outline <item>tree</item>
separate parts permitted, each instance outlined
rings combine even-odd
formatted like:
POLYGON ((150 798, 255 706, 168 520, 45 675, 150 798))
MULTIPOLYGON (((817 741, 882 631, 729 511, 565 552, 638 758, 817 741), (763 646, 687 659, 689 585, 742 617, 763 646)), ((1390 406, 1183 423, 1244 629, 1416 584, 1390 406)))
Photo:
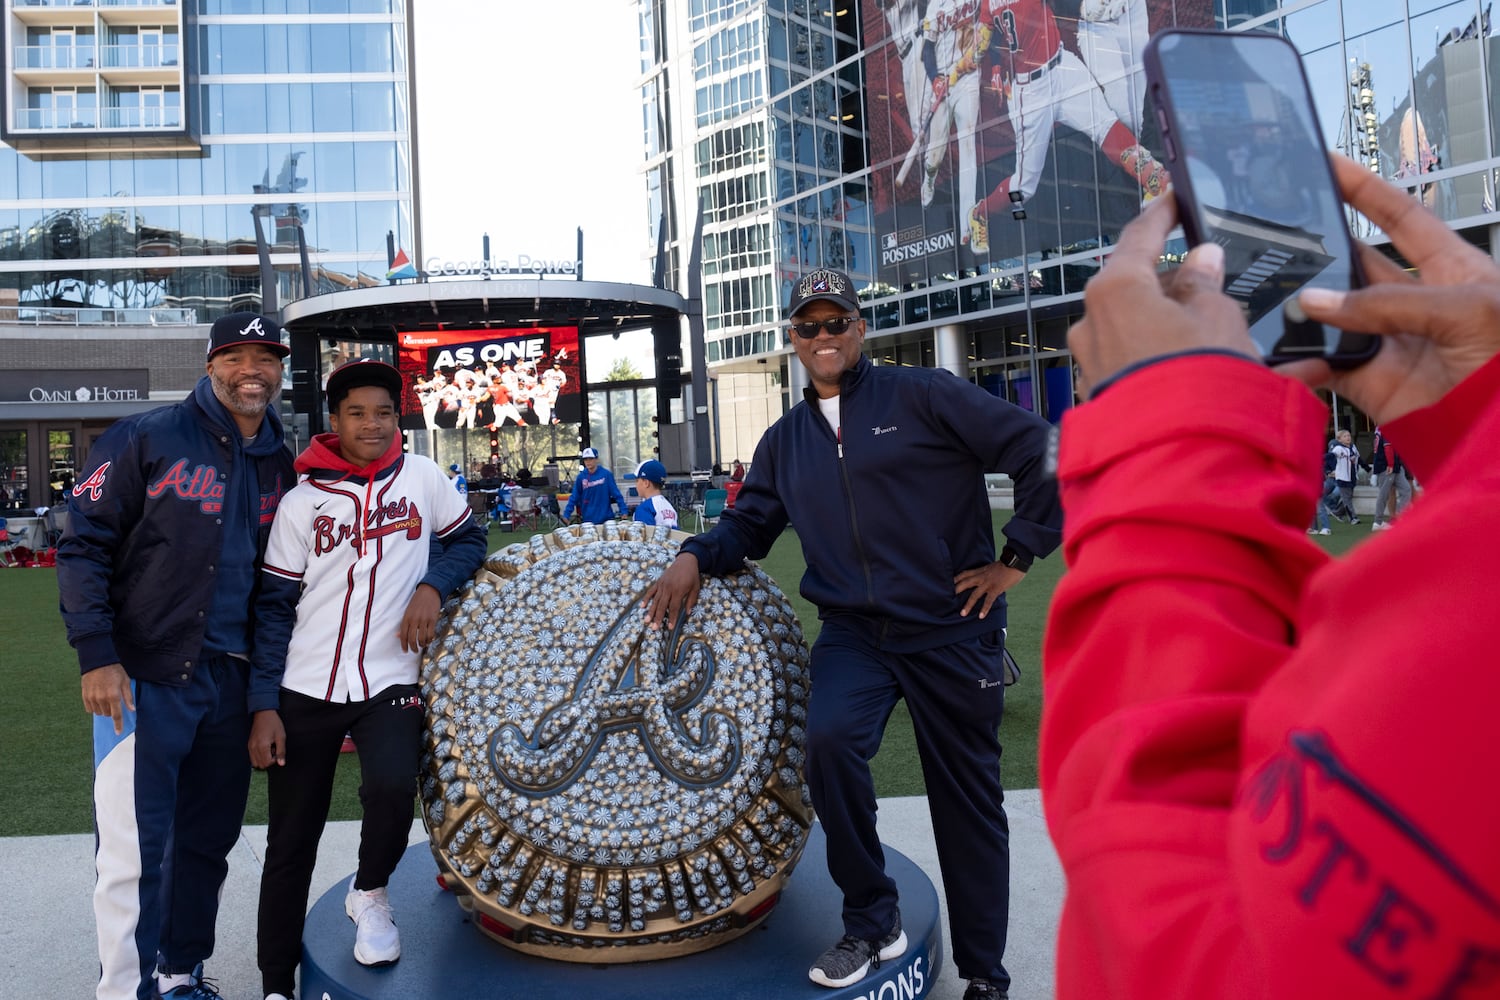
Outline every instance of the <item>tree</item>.
POLYGON ((610 382, 643 380, 644 376, 631 360, 627 358, 619 358, 614 364, 607 374, 605 380, 610 382))

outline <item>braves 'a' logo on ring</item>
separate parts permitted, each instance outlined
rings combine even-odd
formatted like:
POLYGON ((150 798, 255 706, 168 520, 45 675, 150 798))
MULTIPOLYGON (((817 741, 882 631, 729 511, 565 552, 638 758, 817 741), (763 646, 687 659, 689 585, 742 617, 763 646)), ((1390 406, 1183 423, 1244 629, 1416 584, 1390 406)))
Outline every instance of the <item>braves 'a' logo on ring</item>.
POLYGON ((655 764, 682 786, 702 788, 719 783, 738 766, 741 739, 733 719, 719 711, 702 712, 700 741, 692 739, 682 719, 711 688, 717 664, 711 649, 698 638, 679 640, 683 615, 670 630, 642 636, 637 601, 632 601, 604 636, 582 671, 571 700, 562 702, 540 717, 529 739, 516 724, 502 725, 490 740, 489 755, 497 776, 513 789, 532 794, 556 791, 572 783, 595 755, 607 729, 636 725, 655 764), (622 635, 628 622, 639 641, 631 642, 622 635), (658 643, 658 656, 646 655, 652 642, 658 643))

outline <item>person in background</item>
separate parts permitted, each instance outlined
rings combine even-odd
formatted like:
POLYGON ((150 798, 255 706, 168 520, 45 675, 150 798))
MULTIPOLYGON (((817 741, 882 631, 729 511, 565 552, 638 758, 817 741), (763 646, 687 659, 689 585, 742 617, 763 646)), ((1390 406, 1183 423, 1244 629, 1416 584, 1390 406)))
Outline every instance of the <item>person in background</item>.
POLYGON ((403 453, 398 429, 401 377, 395 368, 374 360, 354 360, 334 371, 327 381, 327 400, 332 433, 319 434, 295 462, 305 479, 285 497, 271 530, 256 609, 255 649, 247 702, 254 719, 247 744, 253 765, 268 769, 269 826, 258 917, 258 962, 268 1000, 292 997, 311 880, 345 733, 352 735, 360 761, 362 815, 358 867, 345 898, 345 911, 355 923, 354 958, 364 965, 392 964, 402 953, 386 885, 408 844, 424 712, 418 682, 420 652, 432 640, 442 600, 471 578, 485 558, 485 537, 463 497, 456 495, 431 459, 403 453))
POLYGON ((56 554, 61 613, 81 665, 83 703, 94 719, 94 804, 97 880, 93 896, 101 974, 97 1000, 205 1000, 218 995, 203 979, 203 963, 213 953, 219 898, 244 815, 250 782, 246 693, 259 565, 280 499, 297 481, 276 409, 288 350, 274 321, 254 313, 233 313, 211 325, 205 375, 186 400, 111 424, 92 447, 83 478, 68 493, 68 522, 56 554))
POLYGON ((1086 315, 1068 334, 1089 400, 1064 417, 1057 460, 1068 571, 1055 592, 1045 635, 1040 770, 1042 802, 1068 885, 1056 952, 1057 1000, 1198 1000, 1476 998, 1500 995, 1500 797, 1471 793, 1470 776, 1494 773, 1500 758, 1493 731, 1500 684, 1493 653, 1500 606, 1491 596, 1500 553, 1500 468, 1490 454, 1500 426, 1500 267, 1410 197, 1354 161, 1333 158, 1345 199, 1389 239, 1412 273, 1368 246, 1359 248, 1369 284, 1362 291, 1304 290, 1298 304, 1311 320, 1383 337, 1374 359, 1340 371, 1319 360, 1264 367, 1236 302, 1223 293, 1223 249, 1210 242, 1193 249, 1175 273, 1157 274, 1164 244, 1177 222, 1173 198, 1159 199, 1127 228, 1085 294, 1086 315), (1401 523, 1336 560, 1303 535, 1316 495, 1328 408, 1307 386, 1331 389, 1377 421, 1427 489, 1401 523))
POLYGON ((455 490, 462 496, 467 497, 468 489, 468 480, 464 475, 458 463, 452 463, 448 468, 448 474, 453 483, 455 490))
POLYGON ((1403 513, 1412 500, 1412 485, 1406 466, 1392 444, 1376 426, 1372 457, 1372 475, 1377 480, 1377 498, 1372 531, 1387 530, 1395 517, 1403 513))
POLYGON ((1325 458, 1325 468, 1335 480, 1343 507, 1348 511, 1350 524, 1357 526, 1360 522, 1355 513, 1354 490, 1360 467, 1366 464, 1361 458, 1349 430, 1340 429, 1325 458))
POLYGON ((745 472, 744 465, 737 459, 733 462, 730 477, 730 481, 735 482, 742 482, 745 477, 745 472))
POLYGON ((613 507, 617 506, 621 518, 629 517, 628 506, 610 470, 601 466, 598 452, 595 448, 589 447, 583 450, 580 455, 584 468, 574 479, 571 494, 562 514, 563 521, 570 521, 576 513, 582 521, 601 524, 613 518, 613 507))
POLYGON ((674 530, 679 527, 679 519, 675 509, 663 493, 667 475, 665 467, 661 462, 653 459, 642 462, 636 470, 636 489, 641 501, 635 511, 634 520, 650 525, 664 525, 674 530))

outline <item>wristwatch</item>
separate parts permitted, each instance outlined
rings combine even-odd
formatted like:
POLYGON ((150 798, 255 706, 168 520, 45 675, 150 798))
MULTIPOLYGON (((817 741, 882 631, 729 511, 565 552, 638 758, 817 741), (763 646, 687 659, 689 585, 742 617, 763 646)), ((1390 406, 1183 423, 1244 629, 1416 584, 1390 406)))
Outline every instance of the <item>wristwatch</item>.
POLYGON ((1033 558, 1022 553, 1007 543, 1002 550, 998 561, 1007 567, 1018 570, 1024 573, 1029 571, 1033 562, 1033 558))

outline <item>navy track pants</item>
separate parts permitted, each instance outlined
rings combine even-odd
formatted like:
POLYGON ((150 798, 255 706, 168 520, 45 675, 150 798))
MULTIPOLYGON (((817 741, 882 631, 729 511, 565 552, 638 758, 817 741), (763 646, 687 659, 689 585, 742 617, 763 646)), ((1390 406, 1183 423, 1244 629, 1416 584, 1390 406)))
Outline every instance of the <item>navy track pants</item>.
POLYGON ((124 733, 115 735, 110 717, 94 718, 95 772, 94 798, 97 878, 94 905, 101 969, 97 1000, 152 1000, 157 994, 152 971, 188 972, 213 953, 220 891, 228 871, 228 856, 240 834, 250 782, 246 696, 248 663, 218 655, 196 665, 186 688, 141 681, 133 683, 136 712, 126 712, 124 733))
POLYGON ((884 856, 876 828, 876 798, 869 763, 878 750, 887 721, 898 700, 904 698, 913 721, 947 901, 954 960, 962 979, 985 978, 1006 990, 1010 980, 1003 964, 1008 922, 1009 870, 1008 826, 999 774, 1001 748, 997 733, 1004 707, 1003 635, 1000 631, 929 650, 895 653, 880 649, 865 632, 831 619, 825 622, 812 650, 806 774, 814 807, 826 834, 829 872, 843 893, 844 933, 867 939, 880 939, 892 928, 897 904, 896 886, 884 869, 884 856))

